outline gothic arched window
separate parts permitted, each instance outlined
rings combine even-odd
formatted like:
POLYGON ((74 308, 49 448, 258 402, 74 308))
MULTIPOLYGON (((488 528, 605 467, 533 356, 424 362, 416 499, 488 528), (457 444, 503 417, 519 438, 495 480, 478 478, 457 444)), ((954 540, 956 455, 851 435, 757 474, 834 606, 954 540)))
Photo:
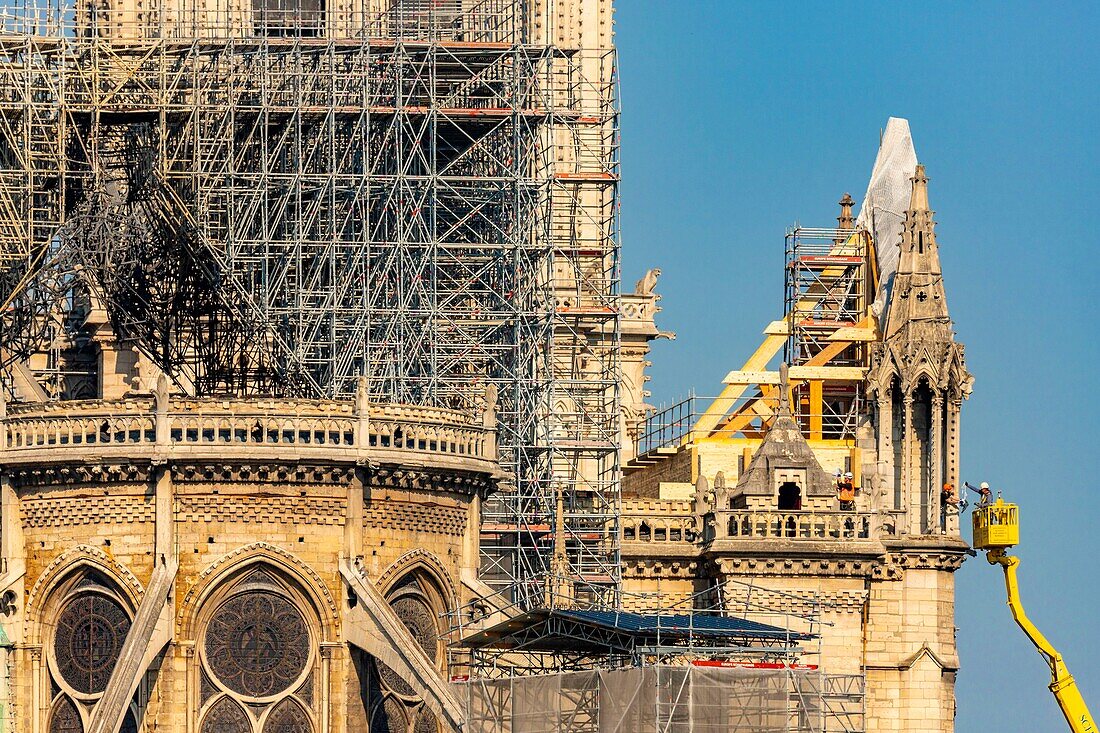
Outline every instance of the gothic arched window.
MULTIPOLYGON (((378 660, 369 659, 370 677, 367 688, 370 717, 370 730, 385 733, 438 733, 441 729, 435 716, 413 689, 397 672, 378 660)), ((424 653, 440 671, 445 670, 444 646, 441 637, 441 613, 445 610, 441 594, 435 584, 421 573, 412 573, 394 587, 387 596, 388 603, 398 617, 402 621, 424 653)))
MULTIPOLYGON (((53 696, 48 716, 47 733, 83 733, 90 719, 92 711, 106 689, 131 626, 132 610, 129 604, 106 579, 93 572, 74 575, 59 586, 47 612, 56 619, 51 637, 46 639, 46 658, 53 696)), ((135 733, 139 730, 135 710, 131 708, 124 719, 120 733, 135 733)))
POLYGON ((201 636, 199 677, 200 733, 314 733, 315 728, 311 711, 313 704, 313 668, 317 659, 315 634, 301 599, 277 574, 263 569, 253 569, 237 581, 216 601, 201 636))

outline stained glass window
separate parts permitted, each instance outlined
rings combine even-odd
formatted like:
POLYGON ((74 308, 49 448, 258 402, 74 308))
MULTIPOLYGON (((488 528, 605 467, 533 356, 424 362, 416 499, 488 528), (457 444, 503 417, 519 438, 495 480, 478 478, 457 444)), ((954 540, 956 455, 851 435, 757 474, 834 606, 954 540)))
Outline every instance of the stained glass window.
POLYGON ((65 605, 58 617, 54 646, 55 657, 60 675, 73 689, 86 694, 97 694, 104 691, 132 623, 127 613, 117 601, 100 593, 83 593, 75 597, 65 605))
POLYGON ((216 611, 205 634, 205 657, 210 670, 225 687, 234 692, 256 698, 271 697, 287 690, 299 679, 309 660, 310 638, 304 617, 288 599, 268 591, 249 591, 232 597, 216 611))
POLYGON ((62 697, 56 702, 50 718, 49 733, 83 733, 83 726, 79 712, 72 700, 67 697, 62 697))
POLYGON ((299 705, 289 700, 282 700, 272 711, 264 724, 263 733, 312 733, 312 727, 308 717, 299 705))
POLYGON ((201 733, 251 733, 252 728, 247 714, 241 706, 228 697, 222 697, 213 704, 204 717, 201 728, 201 733))

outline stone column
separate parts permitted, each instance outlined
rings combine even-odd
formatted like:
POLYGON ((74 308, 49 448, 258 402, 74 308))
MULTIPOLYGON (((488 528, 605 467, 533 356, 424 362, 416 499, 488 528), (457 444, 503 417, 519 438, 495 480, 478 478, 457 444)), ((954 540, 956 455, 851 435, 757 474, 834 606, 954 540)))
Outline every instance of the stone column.
POLYGON ((877 448, 878 478, 882 485, 882 493, 889 498, 889 508, 898 509, 895 496, 894 475, 892 468, 893 444, 892 436, 893 426, 892 399, 890 394, 884 395, 880 393, 877 399, 878 425, 877 448), (888 465, 892 470, 884 470, 888 465))
MULTIPOLYGON (((952 483, 961 494, 961 479, 959 469, 959 452, 960 430, 961 398, 952 397, 947 404, 947 437, 945 449, 946 453, 946 480, 952 483)), ((959 525, 960 517, 956 515, 949 518, 947 532, 956 536, 959 532, 959 525)))
POLYGON ((904 409, 903 416, 902 455, 901 459, 902 467, 901 473, 902 493, 904 500, 903 510, 907 513, 907 525, 911 534, 919 534, 921 527, 919 500, 915 495, 913 488, 913 471, 912 458, 914 445, 912 412, 913 408, 913 395, 906 390, 903 399, 904 409))
POLYGON ((928 530, 942 533, 946 528, 946 518, 943 512, 942 501, 942 488, 944 481, 943 463, 944 403, 942 393, 936 390, 933 394, 931 403, 930 436, 931 449, 930 453, 931 465, 931 485, 929 489, 929 507, 928 530))

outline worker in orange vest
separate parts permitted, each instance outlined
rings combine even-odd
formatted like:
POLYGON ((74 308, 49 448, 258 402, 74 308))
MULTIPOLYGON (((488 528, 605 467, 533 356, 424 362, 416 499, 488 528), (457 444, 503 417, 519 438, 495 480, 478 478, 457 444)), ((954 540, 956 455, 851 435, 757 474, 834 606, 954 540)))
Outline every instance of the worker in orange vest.
POLYGON ((837 494, 841 511, 855 511, 855 499, 857 490, 854 486, 854 477, 851 472, 847 472, 842 475, 837 470, 837 494))
POLYGON ((962 502, 956 493, 954 485, 949 482, 945 482, 942 487, 941 492, 941 502, 940 506, 941 518, 940 527, 941 531, 946 531, 947 527, 947 519, 949 508, 953 508, 956 514, 960 514, 965 507, 965 502, 962 502))

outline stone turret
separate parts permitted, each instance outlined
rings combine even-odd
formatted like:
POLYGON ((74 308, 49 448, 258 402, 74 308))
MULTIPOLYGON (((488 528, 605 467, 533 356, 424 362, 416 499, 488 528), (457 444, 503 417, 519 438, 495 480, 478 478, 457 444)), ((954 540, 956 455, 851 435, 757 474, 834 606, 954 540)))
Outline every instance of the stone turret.
POLYGON ((929 206, 928 179, 923 165, 918 165, 912 180, 910 203, 903 225, 899 266, 890 290, 881 343, 876 345, 868 382, 869 391, 877 406, 878 442, 879 457, 893 464, 893 471, 882 479, 892 488, 894 509, 906 511, 909 534, 958 532, 957 517, 945 517, 940 504, 940 490, 944 483, 958 484, 959 423, 961 403, 970 393, 972 378, 965 366, 963 344, 956 343, 947 304, 932 211, 929 206), (894 435, 900 435, 899 445, 893 445, 894 435))

